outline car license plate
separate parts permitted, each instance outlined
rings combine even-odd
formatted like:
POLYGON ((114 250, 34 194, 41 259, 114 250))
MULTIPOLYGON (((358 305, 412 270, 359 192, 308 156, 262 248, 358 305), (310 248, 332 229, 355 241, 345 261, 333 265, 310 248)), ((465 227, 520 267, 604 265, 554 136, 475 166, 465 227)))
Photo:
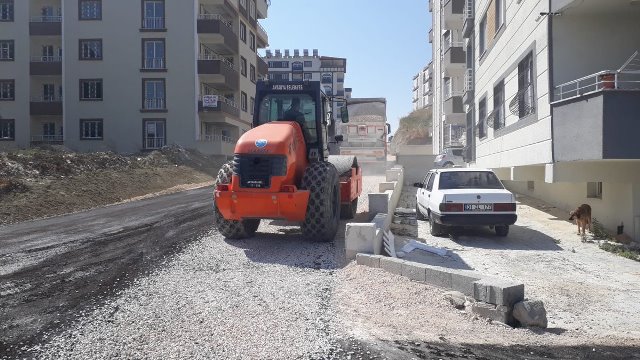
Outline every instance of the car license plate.
POLYGON ((486 211, 492 211, 493 209, 493 204, 464 204, 464 211, 475 211, 479 212, 486 211))

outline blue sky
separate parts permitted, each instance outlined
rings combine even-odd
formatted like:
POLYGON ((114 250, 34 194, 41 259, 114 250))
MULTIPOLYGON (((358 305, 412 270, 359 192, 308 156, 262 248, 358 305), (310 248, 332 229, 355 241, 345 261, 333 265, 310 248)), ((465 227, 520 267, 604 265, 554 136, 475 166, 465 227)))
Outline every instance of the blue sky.
POLYGON ((385 97, 387 101, 387 117, 395 133, 399 118, 412 111, 412 77, 431 60, 431 48, 428 42, 428 30, 432 27, 427 0, 400 0, 396 1, 364 0, 272 0, 267 19, 261 21, 269 36, 270 49, 318 49, 321 55, 347 58, 347 72, 344 86, 353 88, 353 97, 385 97))

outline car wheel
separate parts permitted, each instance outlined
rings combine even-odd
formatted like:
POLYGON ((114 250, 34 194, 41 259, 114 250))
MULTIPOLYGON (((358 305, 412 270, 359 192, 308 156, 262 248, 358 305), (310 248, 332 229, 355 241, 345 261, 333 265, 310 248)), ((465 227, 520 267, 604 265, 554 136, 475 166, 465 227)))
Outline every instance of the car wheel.
POLYGON ((417 202, 416 205, 416 216, 417 220, 426 220, 426 218, 421 212, 419 208, 419 206, 417 202))
POLYGON ((433 236, 439 236, 443 235, 443 225, 437 223, 434 218, 433 214, 430 214, 429 218, 430 226, 430 234, 433 236))
POLYGON ((508 235, 509 230, 509 226, 507 225, 497 225, 499 226, 495 226, 495 231, 497 236, 504 237, 508 235))

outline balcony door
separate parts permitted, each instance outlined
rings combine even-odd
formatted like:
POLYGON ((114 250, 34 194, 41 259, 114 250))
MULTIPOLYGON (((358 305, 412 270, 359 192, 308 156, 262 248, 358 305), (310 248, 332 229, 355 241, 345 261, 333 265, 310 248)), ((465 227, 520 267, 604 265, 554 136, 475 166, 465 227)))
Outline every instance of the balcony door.
POLYGON ((166 136, 165 127, 165 120, 144 120, 144 149, 158 149, 164 147, 165 143, 166 136))
POLYGON ((42 60, 45 61, 53 61, 55 55, 54 54, 54 46, 52 45, 43 45, 42 48, 42 60))
POLYGON ((55 90, 55 85, 53 84, 43 84, 43 100, 46 102, 50 102, 55 101, 56 96, 55 95, 56 91, 55 90))

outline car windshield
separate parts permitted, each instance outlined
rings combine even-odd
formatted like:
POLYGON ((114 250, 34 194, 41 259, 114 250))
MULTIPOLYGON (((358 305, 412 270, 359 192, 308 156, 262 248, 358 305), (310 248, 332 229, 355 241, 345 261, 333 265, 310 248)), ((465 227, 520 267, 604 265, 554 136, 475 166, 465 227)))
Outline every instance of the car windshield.
POLYGON ((316 103, 310 95, 306 94, 278 94, 265 96, 260 103, 259 121, 259 125, 265 124, 274 121, 296 121, 302 126, 306 144, 312 144, 317 142, 316 119, 316 103))
POLYGON ((467 189, 471 188, 476 189, 505 189, 497 177, 493 172, 483 171, 459 171, 457 172, 444 172, 440 174, 439 185, 439 189, 445 190, 446 189, 467 189))

